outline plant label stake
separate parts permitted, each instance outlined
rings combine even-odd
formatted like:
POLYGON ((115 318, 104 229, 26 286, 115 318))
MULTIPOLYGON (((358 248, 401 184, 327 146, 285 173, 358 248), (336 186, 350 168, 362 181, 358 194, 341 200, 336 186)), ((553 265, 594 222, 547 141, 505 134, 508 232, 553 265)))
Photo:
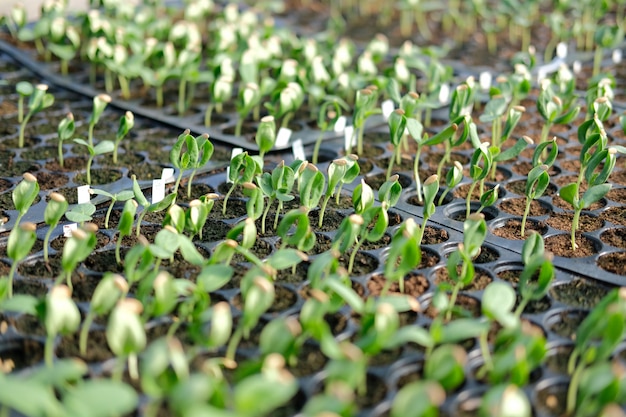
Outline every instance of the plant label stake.
POLYGON ((68 238, 72 236, 72 232, 73 230, 77 230, 78 226, 77 223, 70 223, 72 224, 63 225, 63 233, 64 237, 68 238))
POLYGON ((356 136, 354 134, 354 126, 350 125, 351 126, 346 126, 344 130, 344 147, 346 151, 347 151, 357 144, 356 136))
POLYGON ((163 200, 165 196, 165 181, 162 179, 154 179, 152 185, 152 199, 151 203, 154 204, 159 202, 163 200))
POLYGON ((303 145, 302 139, 300 138, 299 138, 294 141, 292 145, 292 149, 294 160, 298 160, 305 161, 306 157, 303 145))
POLYGON ((283 148, 287 146, 291 138, 292 132, 292 130, 284 127, 280 127, 278 131, 276 138, 275 145, 276 148, 283 148))
POLYGON ((175 181, 174 174, 174 169, 172 168, 163 168, 161 178, 161 180, 165 181, 166 183, 175 181))
POLYGON ((388 120, 391 114, 395 109, 394 103, 393 100, 389 99, 384 101, 381 105, 382 114, 386 122, 388 120))
POLYGON ((335 123, 334 127, 334 131, 337 133, 342 133, 344 132, 346 128, 347 120, 345 116, 340 116, 335 123))
POLYGON ((556 56, 560 59, 565 59, 567 56, 568 52, 568 48, 566 43, 565 42, 561 42, 557 45, 556 52, 556 56))
MULTIPOLYGON (((243 152, 243 149, 241 148, 233 148, 231 152, 231 160, 243 152)), ((226 172, 226 179, 227 183, 232 183, 232 181, 230 179, 230 166, 228 166, 226 172)))
POLYGON ((612 61, 614 64, 618 64, 621 63, 623 54, 621 49, 614 49, 612 53, 612 61))
POLYGON ((90 186, 88 185, 85 185, 77 187, 77 200, 78 204, 84 204, 89 202, 91 198, 91 194, 89 192, 90 186))

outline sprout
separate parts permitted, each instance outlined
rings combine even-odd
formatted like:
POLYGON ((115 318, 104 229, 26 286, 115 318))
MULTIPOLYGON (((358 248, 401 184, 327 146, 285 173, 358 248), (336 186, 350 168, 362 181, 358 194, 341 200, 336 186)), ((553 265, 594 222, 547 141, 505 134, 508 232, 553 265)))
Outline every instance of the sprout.
MULTIPOLYGON (((30 90, 28 106, 28 111, 25 117, 21 121, 20 125, 18 147, 22 148, 24 147, 25 133, 26 125, 33 115, 51 106, 54 102, 54 96, 50 93, 47 92, 48 86, 44 84, 37 84, 34 89, 28 87, 24 88, 27 84, 18 84, 17 90, 20 95, 20 100, 22 100, 26 93, 30 90)), ((20 116, 18 113, 18 119, 20 116)))

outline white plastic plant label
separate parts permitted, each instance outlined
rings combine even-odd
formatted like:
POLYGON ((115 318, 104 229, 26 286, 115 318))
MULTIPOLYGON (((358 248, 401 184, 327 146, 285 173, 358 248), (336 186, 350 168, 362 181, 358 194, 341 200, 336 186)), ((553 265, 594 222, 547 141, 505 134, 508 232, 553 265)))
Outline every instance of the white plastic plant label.
POLYGON ((292 149, 294 160, 298 160, 305 161, 306 157, 303 144, 302 139, 299 138, 295 140, 294 141, 292 145, 292 149))
POLYGON ((489 71, 484 71, 480 73, 479 78, 479 85, 481 90, 484 91, 488 91, 491 86, 492 82, 492 75, 489 71))
POLYGON ((174 175, 174 169, 172 168, 163 168, 161 176, 161 179, 165 181, 166 182, 171 182, 175 180, 174 175))
POLYGON ((443 83, 440 88, 439 95, 438 99, 441 104, 445 104, 448 102, 450 95, 450 85, 447 83, 443 83))
POLYGON ((565 59, 567 57, 568 53, 568 47, 566 43, 564 42, 559 42, 556 48, 556 56, 561 59, 565 59))
POLYGON ((356 145, 356 137, 354 134, 354 126, 351 125, 346 127, 344 130, 344 148, 347 150, 351 149, 352 146, 356 145))
POLYGON ((91 199, 91 195, 89 191, 90 187, 89 185, 85 185, 77 187, 77 203, 80 204, 88 203, 91 199))
POLYGON ((151 203, 154 204, 159 202, 163 200, 165 196, 165 180, 161 179, 155 179, 152 183, 152 199, 151 203))
POLYGON ((582 65, 580 61, 577 60, 573 62, 572 67, 572 71, 575 73, 573 74, 578 74, 580 73, 582 69, 582 65))
POLYGON ((282 148, 286 147, 289 143, 293 131, 287 128, 282 127, 278 130, 275 143, 275 147, 278 148, 282 148))
POLYGON ((72 224, 63 225, 63 236, 67 238, 71 237, 72 236, 72 232, 73 230, 77 230, 78 226, 77 223, 70 223, 72 224))
POLYGON ((623 53, 621 49, 614 49, 612 53, 612 62, 616 64, 617 64, 621 63, 622 59, 623 53))
POLYGON ((348 119, 344 116, 340 116, 335 123, 334 128, 334 132, 339 133, 343 133, 346 128, 347 120, 348 119))
MULTIPOLYGON (((233 158, 242 153, 243 153, 243 149, 241 148, 233 148, 231 152, 231 162, 233 158)), ((229 181, 230 167, 227 167, 226 174, 226 179, 227 183, 231 183, 230 179, 229 181)))
POLYGON ((381 106, 382 114, 386 121, 387 120, 388 120, 391 114, 395 109, 395 107, 394 102, 390 99, 388 99, 383 102, 381 106))

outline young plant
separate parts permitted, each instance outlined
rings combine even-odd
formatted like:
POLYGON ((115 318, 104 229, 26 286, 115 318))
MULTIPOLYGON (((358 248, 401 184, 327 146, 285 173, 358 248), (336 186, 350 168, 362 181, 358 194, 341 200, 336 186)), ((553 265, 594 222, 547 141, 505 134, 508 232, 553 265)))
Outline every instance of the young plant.
POLYGON ((80 228, 72 231, 72 236, 67 239, 63 247, 61 263, 62 269, 62 273, 56 280, 55 285, 59 285, 64 277, 68 288, 72 289, 72 283, 71 279, 72 273, 80 262, 84 261, 92 252, 96 246, 97 240, 96 234, 97 226, 92 223, 86 223, 80 228))
POLYGON ((27 213, 39 193, 40 188, 36 178, 32 173, 27 172, 23 174, 23 178, 14 189, 12 193, 12 198, 14 206, 19 215, 13 224, 18 225, 23 216, 27 213))
POLYGON ((97 145, 93 146, 92 143, 81 138, 76 138, 72 140, 78 144, 86 147, 89 155, 87 160, 86 175, 87 184, 91 186, 91 168, 93 161, 96 156, 101 155, 115 151, 115 145, 113 141, 108 140, 104 140, 100 141, 97 145))
POLYGON ((18 122, 22 123, 24 119, 24 103, 26 98, 31 96, 34 92, 35 88, 30 82, 25 81, 21 81, 16 84, 16 91, 18 95, 18 122))
POLYGON ((428 381, 433 381, 439 383, 441 388, 447 392, 452 392, 465 382, 465 377, 464 368, 467 362, 467 354, 463 348, 459 345, 449 342, 437 347, 426 356, 426 360, 424 364, 424 379, 428 381))
POLYGON ((494 143, 490 148, 490 151, 493 155, 493 163, 491 167, 491 179, 496 180, 497 163, 512 160, 518 157, 525 148, 530 145, 533 145, 533 140, 529 137, 524 135, 512 146, 503 150, 502 146, 510 136, 515 126, 518 122, 523 111, 518 109, 522 106, 516 106, 509 111, 509 116, 506 121, 505 127, 505 131, 502 135, 497 144, 494 143))
POLYGON ((231 75, 225 75, 223 74, 218 77, 215 80, 211 85, 211 100, 205 112, 204 124, 206 127, 210 127, 212 114, 214 107, 218 114, 222 113, 223 104, 231 98, 233 89, 233 79, 231 75))
POLYGON ((67 201, 63 195, 56 192, 50 193, 50 198, 44 211, 44 221, 48 227, 43 243, 43 253, 45 262, 48 263, 48 254, 49 250, 48 245, 50 237, 52 233, 67 210, 69 205, 67 201))
POLYGON ((436 205, 442 205, 444 201, 447 194, 463 180, 463 167, 458 161, 454 161, 452 167, 447 171, 446 176, 446 189, 442 192, 438 201, 436 205))
POLYGON ((615 167, 617 148, 606 146, 608 138, 600 120, 595 116, 594 120, 590 120, 580 125, 578 133, 579 140, 583 145, 579 158, 581 166, 577 180, 559 189, 559 196, 574 208, 574 217, 572 221, 571 240, 572 250, 576 249, 575 233, 579 226, 579 220, 582 210, 604 197, 610 190, 612 185, 606 182, 615 167), (587 181, 588 189, 580 197, 580 189, 583 179, 587 181))
POLYGON ((279 216, 282 210, 284 203, 293 200, 294 196, 291 194, 295 181, 295 174, 293 170, 290 166, 286 166, 282 160, 271 173, 266 172, 261 176, 257 176, 257 181, 262 192, 268 199, 267 204, 263 213, 261 224, 261 233, 265 233, 266 218, 274 200, 278 200, 278 205, 273 226, 275 230, 278 225, 279 216))
POLYGON ((72 113, 68 113, 66 117, 59 123, 58 130, 58 159, 60 167, 64 168, 64 161, 63 142, 69 139, 74 135, 75 127, 74 117, 72 113))
MULTIPOLYGON (((365 122, 371 116, 380 112, 376 107, 378 99, 378 90, 375 86, 371 86, 357 91, 354 107, 353 121, 354 127, 354 133, 357 134, 357 155, 363 155, 363 137, 365 122)), ((351 152, 352 139, 350 139, 350 145, 346 151, 349 155, 351 152)))
POLYGON ((109 229, 109 221, 111 213, 116 202, 124 202, 133 198, 134 194, 133 190, 123 190, 117 193, 110 193, 104 190, 91 188, 90 190, 90 194, 101 195, 105 196, 111 200, 105 216, 105 224, 104 222, 105 229, 109 229))
POLYGON ((617 48, 624 36, 624 32, 622 27, 619 23, 611 26, 607 25, 599 25, 596 30, 593 37, 595 45, 592 77, 596 76, 600 73, 602 58, 606 49, 617 48))
POLYGON ((328 203, 335 193, 338 186, 343 183, 344 179, 347 182, 352 182, 358 175, 360 168, 358 164, 354 163, 358 157, 355 155, 351 155, 350 157, 345 157, 334 160, 328 165, 328 183, 322 204, 320 208, 318 227, 322 227, 326 208, 328 203))
POLYGON ((564 105, 564 99, 555 93, 553 86, 550 80, 546 79, 541 85, 541 89, 536 102, 538 111, 544 120, 544 126, 543 126, 539 143, 542 143, 546 141, 551 128, 555 124, 566 124, 572 122, 577 116, 580 110, 580 106, 568 107, 564 105))
POLYGON ((172 193, 177 196, 179 184, 186 169, 193 169, 189 178, 187 186, 187 197, 191 199, 191 189, 193 178, 198 170, 206 165, 212 156, 214 151, 214 146, 209 140, 209 135, 205 134, 195 137, 191 135, 188 128, 178 138, 170 152, 170 161, 174 167, 178 169, 179 173, 172 193))
POLYGON ((261 93, 258 85, 254 83, 247 83, 239 92, 237 106, 238 120, 234 132, 235 136, 241 136, 241 131, 245 120, 253 109, 260 103, 261 97, 261 93))
MULTIPOLYGON (((590 373, 594 367, 606 364, 616 348, 626 333, 626 289, 622 287, 613 290, 607 294, 585 318, 576 331, 575 345, 568 362, 568 373, 572 376, 568 389, 566 411, 569 415, 580 415, 574 413, 585 407, 585 401, 589 401, 586 394, 606 385, 595 378, 596 387, 584 387, 582 382, 589 382, 590 373)), ((604 395, 610 399, 617 394, 615 387, 605 391, 604 395)), ((606 378, 613 375, 605 375, 606 378)), ((592 412, 592 416, 598 412, 592 412)), ((602 371, 607 372, 606 368, 602 371)))
POLYGON ((64 285, 57 285, 50 290, 44 301, 37 306, 38 315, 45 325, 46 331, 46 338, 44 351, 44 355, 46 366, 51 368, 53 364, 54 342, 57 336, 71 334, 77 331, 80 325, 81 317, 78 308, 71 297, 71 289, 64 285))
POLYGON ((307 164, 299 177, 300 183, 299 188, 300 204, 309 212, 318 206, 320 200, 324 192, 325 178, 324 176, 314 164, 307 164))
POLYGON ((135 175, 132 175, 133 187, 133 191, 135 200, 143 209, 137 220, 136 231, 136 236, 140 237, 140 229, 143 218, 147 213, 152 213, 159 212, 166 209, 175 202, 176 194, 172 193, 166 195, 164 199, 158 202, 151 204, 144 195, 138 182, 135 175))
POLYGON ((407 118, 403 109, 395 109, 390 116, 388 122, 390 132, 391 142, 394 148, 394 153, 389 159, 389 164, 386 177, 389 179, 393 168, 394 161, 398 160, 399 161, 401 157, 401 150, 402 138, 403 138, 407 123, 407 118))
POLYGON ((539 300, 547 294, 555 277, 555 269, 552 263, 552 254, 544 251, 544 242, 542 236, 535 232, 526 239, 523 245, 522 252, 522 258, 524 266, 518 282, 517 289, 521 299, 515 313, 519 318, 530 301, 539 300))
MULTIPOLYGON (((51 106, 54 102, 54 96, 50 93, 47 92, 48 86, 44 84, 38 84, 33 89, 31 85, 31 93, 29 94, 28 111, 25 116, 21 121, 19 131, 18 148, 24 148, 25 132, 26 126, 29 120, 37 113, 51 106)), ((20 84, 18 87, 18 91, 21 99, 25 93, 28 92, 29 88, 24 88, 25 84, 20 84)))
POLYGON ((90 202, 79 204, 74 206, 70 209, 66 211, 65 215, 66 219, 72 222, 78 223, 82 226, 85 222, 89 222, 93 219, 92 216, 96 210, 96 206, 90 202))
POLYGON ((438 416, 439 412, 439 408, 445 400, 445 392, 438 382, 429 380, 425 381, 416 381, 406 384, 399 390, 394 399, 391 409, 391 417, 403 417, 438 416))
POLYGON ((488 230, 483 213, 473 213, 465 220, 463 228, 463 243, 460 243, 455 251, 450 254, 446 264, 448 275, 454 284, 445 318, 449 321, 452 316, 452 309, 455 305, 458 293, 461 289, 469 285, 474 280, 475 270, 472 260, 480 254, 482 245, 487 235, 488 230))
POLYGON ((133 226, 136 213, 138 205, 134 199, 128 199, 125 203, 117 226, 118 232, 117 241, 116 239, 115 255, 117 263, 121 265, 121 256, 120 252, 123 238, 132 234, 133 226))
POLYGON ((531 417, 533 413, 531 405, 527 395, 521 387, 513 384, 501 384, 492 387, 486 392, 481 404, 479 412, 479 417, 503 417, 513 414, 519 417, 531 417))
POLYGON ((298 82, 289 82, 285 84, 279 81, 278 86, 270 97, 272 104, 265 104, 269 111, 273 114, 275 118, 282 118, 281 123, 281 128, 287 128, 291 119, 295 113, 301 107, 305 97, 302 87, 298 82))
POLYGON ((233 184, 224 197, 222 215, 226 214, 228 200, 233 191, 235 190, 238 185, 248 182, 252 182, 254 178, 261 170, 261 168, 257 162, 246 152, 237 155, 231 159, 228 174, 228 180, 233 184))
POLYGON ((147 339, 143 323, 140 315, 143 310, 143 306, 139 300, 130 298, 124 298, 117 302, 110 314, 106 330, 106 338, 110 349, 116 356, 117 365, 114 370, 111 378, 116 381, 121 381, 124 368, 124 363, 127 359, 128 365, 128 372, 132 380, 138 380, 138 366, 137 355, 146 347, 147 339))
POLYGON ((84 356, 87 351, 87 347, 88 333, 95 318, 99 316, 103 316, 109 313, 120 299, 125 298, 129 288, 127 281, 120 275, 110 273, 106 273, 96 287, 91 298, 89 311, 83 322, 79 338, 79 348, 80 354, 84 356))
POLYGON ((7 294, 10 299, 13 295, 13 279, 19 263, 28 255, 36 240, 36 224, 29 222, 24 222, 23 224, 15 225, 9 235, 7 246, 7 254, 9 258, 12 261, 8 277, 9 281, 7 294))
POLYGON ((134 116, 132 112, 128 111, 120 118, 119 125, 114 143, 113 158, 113 163, 117 165, 118 159, 118 152, 119 146, 122 140, 129 132, 133 128, 134 124, 134 116))
POLYGON ((474 152, 470 161, 470 167, 469 171, 472 182, 469 188, 466 198, 466 218, 470 216, 471 207, 470 205, 473 192, 476 186, 479 185, 481 197, 481 208, 483 205, 483 197, 484 182, 490 171, 493 160, 492 154, 489 150, 489 145, 487 142, 483 142, 474 152))
POLYGON ((317 165, 318 161, 319 151, 325 132, 334 127, 341 116, 343 110, 347 111, 349 107, 347 103, 339 97, 333 96, 326 96, 324 103, 319 107, 319 111, 317 117, 317 126, 320 131, 320 133, 315 143, 312 158, 312 163, 317 165))
POLYGON ((400 292, 404 294, 404 277, 421 262, 421 250, 417 239, 418 225, 410 218, 403 222, 394 235, 390 244, 389 250, 385 264, 384 273, 386 278, 386 282, 381 295, 386 294, 394 281, 398 282, 400 292))
POLYGON ((257 129, 255 140, 259 148, 259 157, 262 161, 266 153, 269 152, 273 148, 276 141, 276 128, 274 116, 269 115, 262 118, 261 119, 257 129))
POLYGON ((424 192, 423 221, 421 227, 419 227, 417 236, 416 241, 417 239, 418 246, 421 245, 423 238, 427 221, 435 212, 436 209, 434 201, 439 190, 439 180, 437 174, 431 176, 425 181, 423 186, 424 192))
POLYGON ((100 119, 104 111, 107 106, 112 100, 110 96, 106 94, 100 94, 94 97, 93 102, 92 112, 89 119, 88 124, 88 135, 87 142, 89 147, 93 148, 93 137, 95 126, 100 119))
POLYGON ((202 240, 202 231, 215 202, 216 194, 209 194, 198 199, 192 200, 189 204, 189 208, 186 212, 186 230, 190 231, 192 240, 197 235, 202 240))

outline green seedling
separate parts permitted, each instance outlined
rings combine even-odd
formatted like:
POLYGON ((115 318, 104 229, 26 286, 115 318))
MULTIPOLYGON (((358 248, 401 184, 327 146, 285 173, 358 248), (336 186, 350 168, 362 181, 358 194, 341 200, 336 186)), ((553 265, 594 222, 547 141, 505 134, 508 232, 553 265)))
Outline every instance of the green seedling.
POLYGON ((9 281, 7 294, 10 299, 13 295, 13 279, 19 263, 28 255, 34 244, 37 238, 36 233, 36 225, 30 222, 26 222, 16 226, 11 230, 7 244, 7 255, 12 262, 8 277, 9 281))
POLYGON ((326 96, 324 100, 325 100, 319 108, 319 111, 317 117, 317 126, 320 131, 320 133, 315 143, 312 158, 312 164, 318 164, 319 151, 325 132, 334 127, 341 116, 342 110, 346 111, 350 108, 347 103, 339 97, 333 96, 326 96))
POLYGON ((207 106, 205 113, 204 123, 206 127, 211 127, 211 121, 212 113, 214 109, 220 114, 222 113, 223 105, 225 102, 231 98, 233 90, 233 78, 229 75, 221 75, 215 79, 211 86, 211 101, 207 106))
POLYGON ((124 362, 128 360, 128 372, 132 380, 136 380, 139 378, 138 371, 137 355, 146 347, 147 341, 144 325, 141 320, 141 313, 143 309, 141 302, 136 299, 124 298, 117 302, 110 314, 106 330, 106 337, 108 345, 112 352, 116 355, 117 365, 113 371, 112 378, 115 381, 121 381, 124 368, 124 362))
POLYGON ((300 202, 301 206, 306 208, 307 212, 309 212, 318 206, 320 200, 324 192, 325 181, 325 177, 314 164, 307 164, 299 177, 300 182, 299 189, 300 202))
POLYGON ((59 16, 51 22, 50 31, 46 48, 46 54, 50 54, 59 58, 61 62, 61 74, 67 77, 69 70, 69 63, 76 55, 79 49, 81 42, 81 37, 76 27, 69 25, 67 20, 63 17, 59 16))
POLYGON ((129 288, 127 281, 120 275, 110 273, 106 273, 96 287, 91 298, 89 311, 83 322, 79 338, 79 347, 80 353, 84 356, 87 352, 87 347, 88 333, 95 318, 99 316, 103 316, 109 313, 120 299, 124 298, 128 292, 129 288))
POLYGON ((128 111, 120 118, 119 125, 114 143, 113 158, 113 163, 116 164, 118 163, 118 152, 119 146, 124 137, 130 132, 134 125, 134 116, 132 112, 128 111))
MULTIPOLYGON (((525 228, 532 201, 542 196, 548 186, 550 181, 550 177, 548 173, 549 166, 545 164, 537 165, 528 173, 525 190, 525 194, 526 202, 521 225, 521 236, 523 239, 526 235, 525 228)), ((543 142, 547 144, 548 142, 543 142)))
POLYGON ((506 149, 502 149, 502 145, 509 139, 511 133, 521 116, 523 110, 519 110, 520 106, 516 106, 509 111, 509 116, 506 121, 505 130, 497 144, 493 144, 490 148, 490 151, 493 155, 493 163, 491 167, 491 179, 496 180, 497 163, 516 159, 524 150, 528 146, 534 143, 532 139, 525 135, 518 139, 515 144, 506 149), (514 121, 510 122, 513 117, 514 121))
POLYGON ((193 179, 197 170, 203 167, 210 159, 214 151, 214 146, 209 140, 209 134, 204 134, 194 138, 191 134, 188 128, 178 138, 176 142, 170 151, 170 161, 174 167, 178 169, 179 173, 172 194, 177 195, 180 182, 184 174, 187 169, 193 169, 189 178, 187 188, 187 197, 191 199, 191 187, 193 179))
MULTIPOLYGON (((470 161, 470 175, 472 182, 468 191, 466 199, 466 218, 470 216, 471 205, 470 205, 473 192, 477 184, 480 188, 481 200, 483 194, 484 182, 491 169, 493 161, 492 153, 489 150, 489 143, 483 142, 474 152, 470 161)), ((481 206, 482 208, 483 201, 481 201, 481 206)))
POLYGON ((125 203, 118 224, 118 236, 116 242, 115 254, 117 263, 121 265, 121 247, 123 238, 132 234, 133 226, 136 213, 138 205, 134 199, 128 199, 125 203))
POLYGON ((386 294, 392 282, 399 282, 400 293, 404 293, 404 277, 421 262, 421 250, 417 241, 418 225, 410 218, 405 220, 393 236, 385 264, 384 274, 387 280, 381 294, 386 294))
POLYGON ((520 276, 517 289, 521 299, 515 313, 519 318, 530 301, 540 300, 548 293, 556 274, 554 266, 552 262, 552 253, 545 253, 543 238, 538 233, 534 232, 526 239, 523 245, 522 252, 522 259, 524 264, 524 268, 520 276))
POLYGON ((53 366, 54 342, 57 336, 71 334, 77 331, 80 325, 81 318, 78 308, 71 297, 72 289, 64 285, 57 285, 51 289, 45 299, 37 308, 38 315, 45 325, 46 331, 46 339, 44 351, 44 356, 46 365, 49 369, 53 366))
POLYGON ((285 83, 279 82, 278 86, 270 96, 271 103, 266 103, 266 106, 276 119, 281 118, 281 128, 287 128, 292 117, 301 107, 305 97, 302 87, 298 82, 291 82, 285 83))
POLYGON ((32 174, 28 172, 23 174, 23 179, 18 184, 12 192, 12 197, 13 203, 18 215, 15 221, 15 225, 18 225, 23 216, 27 213, 39 193, 40 188, 36 177, 32 174))
POLYGON ((202 198, 193 200, 189 203, 189 207, 186 213, 186 230, 190 231, 192 240, 196 235, 202 240, 202 231, 215 202, 216 194, 210 194, 202 198))
POLYGON ((389 164, 387 172, 387 178, 391 177, 394 161, 400 161, 401 157, 402 144, 402 140, 407 123, 407 118, 403 109, 396 109, 391 113, 388 122, 391 140, 390 141, 394 148, 394 153, 389 159, 389 164))
POLYGON ((242 184, 242 192, 248 199, 246 202, 246 207, 247 217, 252 219, 256 221, 258 219, 264 214, 265 202, 263 193, 260 188, 251 182, 247 182, 242 184))
POLYGON ((473 213, 464 221, 463 243, 459 244, 456 250, 449 255, 446 266, 449 278, 455 283, 452 290, 446 313, 446 320, 450 320, 452 316, 452 309, 455 305, 458 293, 461 289, 469 285, 473 281, 475 274, 475 269, 473 263, 473 259, 477 257, 480 253, 482 245, 487 235, 488 230, 483 213, 473 213))
POLYGON ((467 354, 463 348, 459 345, 453 344, 443 344, 430 352, 424 365, 424 379, 428 381, 434 381, 441 385, 441 388, 447 392, 452 392, 465 381, 465 375, 464 370, 467 360, 467 354))
POLYGON ((90 190, 90 194, 101 195, 105 196, 111 200, 105 216, 105 224, 104 222, 105 229, 109 229, 109 221, 111 213, 116 202, 124 202, 133 198, 134 194, 133 190, 123 190, 117 193, 110 193, 104 190, 91 188, 90 190))
POLYGON ((87 184, 91 186, 91 168, 93 161, 96 156, 105 154, 113 152, 115 149, 115 142, 108 140, 104 140, 100 142, 94 146, 90 142, 85 140, 81 138, 76 138, 72 140, 78 144, 86 147, 89 155, 87 160, 86 175, 87 184))
POLYGON ((609 26, 610 25, 599 25, 595 31, 593 38, 595 45, 592 76, 596 76, 600 73, 602 58, 606 49, 616 48, 624 37, 623 27, 618 24, 609 26))
POLYGON ((66 117, 59 122, 58 131, 58 159, 60 167, 64 167, 64 161, 63 142, 67 140, 71 139, 74 134, 75 130, 75 126, 74 117, 72 113, 68 113, 66 117))
POLYGON ((25 131, 28 121, 37 113, 53 105, 54 101, 54 96, 50 93, 47 92, 48 86, 44 84, 39 84, 32 88, 25 87, 25 84, 21 84, 17 87, 21 99, 30 90, 28 105, 28 111, 22 120, 21 120, 19 132, 18 147, 23 149, 25 138, 25 131))
POLYGON ((234 362, 236 349, 241 339, 249 337, 250 331, 258 322, 260 318, 271 306, 274 301, 275 295, 275 289, 273 283, 259 270, 252 269, 251 271, 254 275, 249 272, 244 278, 241 285, 243 304, 242 317, 229 342, 225 356, 227 360, 234 362))
POLYGON ((577 116, 580 110, 580 106, 568 107, 564 105, 564 99, 557 94, 548 79, 541 85, 541 90, 537 99, 537 109, 545 122, 543 126, 539 143, 545 142, 551 129, 554 124, 567 124, 572 122, 577 116))
POLYGON ((89 222, 92 220, 92 216, 96 210, 96 206, 89 202, 87 203, 77 204, 70 209, 65 212, 65 216, 69 221, 73 222, 78 223, 82 226, 85 222, 89 222))
POLYGON ((306 252, 312 249, 315 244, 316 238, 315 234, 310 226, 310 222, 306 208, 300 208, 289 211, 285 214, 276 229, 276 234, 281 238, 281 242, 285 245, 295 246, 300 251, 306 252))
POLYGON ((83 261, 91 254, 95 247, 97 242, 96 232, 98 227, 92 223, 86 223, 80 228, 72 231, 72 236, 67 239, 63 248, 61 261, 62 273, 56 280, 55 285, 59 285, 65 277, 67 287, 72 288, 72 282, 71 277, 78 264, 83 261))
MULTIPOLYGON (((571 415, 586 415, 577 412, 585 408, 585 401, 589 401, 586 394, 592 392, 596 389, 607 385, 603 382, 596 380, 597 387, 586 388, 582 386, 585 378, 590 376, 589 372, 596 366, 600 366, 607 363, 617 346, 621 341, 626 333, 626 289, 622 287, 610 291, 585 318, 576 331, 575 345, 568 362, 568 372, 572 377, 568 388, 566 412, 571 415)), ((614 388, 605 392, 606 398, 610 399, 618 393, 614 388)), ((605 375, 606 378, 613 375, 605 375)))
POLYGON ((26 98, 31 96, 35 92, 35 87, 30 83, 26 81, 21 81, 16 84, 16 91, 18 94, 18 122, 22 123, 24 119, 24 103, 26 98))
POLYGON ((247 182, 252 182, 255 176, 261 171, 261 167, 255 159, 249 156, 247 152, 240 153, 231 159, 228 180, 233 184, 224 197, 222 214, 225 215, 227 208, 227 203, 230 196, 237 186, 247 182))
POLYGON ((439 190, 439 180, 436 174, 429 177, 423 184, 424 196, 423 217, 423 221, 421 226, 418 231, 416 241, 417 239, 418 246, 422 244, 423 237, 428 219, 434 214, 436 210, 435 201, 436 196, 439 190))
POLYGON ((235 136, 241 136, 243 124, 246 119, 252 110, 254 108, 260 103, 261 97, 261 93, 258 85, 254 83, 247 83, 242 89, 241 87, 238 97, 237 108, 237 112, 239 116, 234 132, 235 136))
POLYGON ((274 116, 269 115, 261 118, 257 131, 255 138, 255 142, 257 143, 259 150, 259 157, 262 161, 266 153, 269 152, 273 148, 276 141, 276 127, 275 120, 274 116))
POLYGON ((439 383, 435 381, 416 381, 405 385, 399 390, 394 399, 391 410, 391 417, 407 417, 438 416, 439 412, 439 408, 445 400, 445 392, 439 383))
POLYGON ((140 237, 140 227, 144 216, 148 213, 152 213, 159 212, 166 209, 175 202, 176 194, 172 193, 166 195, 164 199, 158 202, 151 204, 144 195, 134 173, 131 178, 133 182, 133 191, 135 200, 143 209, 137 220, 136 231, 136 236, 140 237))
POLYGON ((273 225, 275 230, 278 226, 278 222, 284 203, 293 200, 294 196, 291 194, 295 181, 295 174, 293 170, 290 166, 286 166, 282 160, 271 173, 266 172, 261 176, 256 177, 259 187, 262 192, 268 199, 261 220, 261 233, 265 233, 266 218, 275 199, 279 201, 273 225))
POLYGON ((89 119, 88 124, 88 136, 87 141, 88 145, 92 148, 94 147, 93 142, 93 138, 95 126, 100 119, 104 111, 107 106, 112 100, 110 96, 106 94, 100 94, 95 96, 93 100, 93 105, 92 112, 89 119))
POLYGON ((442 192, 438 201, 436 205, 442 205, 444 201, 447 194, 463 180, 463 167, 458 161, 454 161, 452 167, 447 171, 446 176, 446 189, 442 192))
POLYGON ((479 417, 503 417, 512 415, 520 417, 532 417, 532 408, 526 393, 520 387, 513 384, 501 384, 490 388, 486 393, 482 401, 479 413, 479 417))
POLYGON ((48 262, 48 254, 49 250, 48 245, 50 237, 52 233, 67 210, 69 205, 64 196, 56 192, 50 193, 50 198, 44 211, 44 221, 48 227, 43 243, 43 253, 45 262, 48 262))
POLYGON ((333 160, 328 167, 328 183, 322 204, 320 208, 318 227, 322 227, 326 208, 329 201, 335 193, 337 187, 341 182, 342 179, 347 175, 352 176, 351 171, 349 174, 348 170, 356 171, 359 164, 350 164, 345 156, 344 158, 333 160))
MULTIPOLYGON (((364 126, 367 119, 371 116, 380 112, 380 109, 376 108, 376 106, 378 99, 378 89, 374 86, 370 86, 357 91, 354 107, 353 121, 354 127, 354 132, 357 136, 357 155, 363 155, 363 140, 364 126)), ((347 154, 351 153, 352 138, 347 150, 347 154)))

